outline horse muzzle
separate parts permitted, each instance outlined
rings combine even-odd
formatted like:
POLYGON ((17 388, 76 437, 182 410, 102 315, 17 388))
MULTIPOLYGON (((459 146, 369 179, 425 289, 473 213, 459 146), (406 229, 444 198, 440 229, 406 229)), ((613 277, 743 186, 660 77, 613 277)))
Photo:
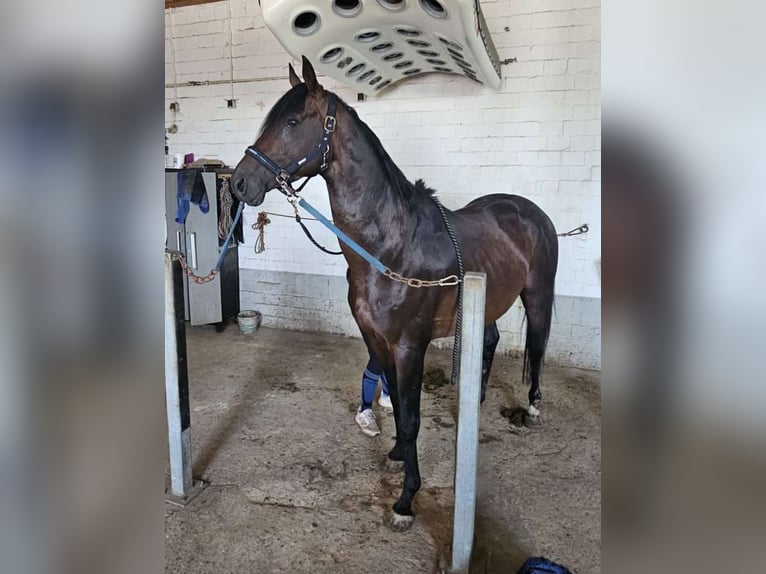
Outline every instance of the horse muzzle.
POLYGON ((252 206, 257 206, 263 203, 266 192, 262 186, 256 185, 249 181, 249 178, 239 173, 237 169, 231 177, 231 188, 234 195, 239 201, 242 201, 252 206))

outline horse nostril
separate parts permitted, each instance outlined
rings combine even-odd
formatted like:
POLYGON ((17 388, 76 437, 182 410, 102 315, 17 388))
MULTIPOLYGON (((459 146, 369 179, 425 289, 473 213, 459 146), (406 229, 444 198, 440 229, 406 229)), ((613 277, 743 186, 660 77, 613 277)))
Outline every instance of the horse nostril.
POLYGON ((235 190, 241 194, 244 194, 247 188, 247 180, 243 177, 239 177, 235 180, 234 184, 235 190))

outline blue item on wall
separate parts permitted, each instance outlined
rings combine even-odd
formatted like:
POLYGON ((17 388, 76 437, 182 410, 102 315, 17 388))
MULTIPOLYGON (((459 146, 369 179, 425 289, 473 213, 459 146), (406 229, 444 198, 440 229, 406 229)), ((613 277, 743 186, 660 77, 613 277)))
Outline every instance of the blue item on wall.
POLYGON ((176 223, 184 224, 189 211, 189 204, 192 203, 198 205, 202 213, 208 213, 209 209, 209 204, 206 190, 201 171, 197 169, 178 170, 177 175, 178 184, 177 187, 177 206, 175 219, 176 223))

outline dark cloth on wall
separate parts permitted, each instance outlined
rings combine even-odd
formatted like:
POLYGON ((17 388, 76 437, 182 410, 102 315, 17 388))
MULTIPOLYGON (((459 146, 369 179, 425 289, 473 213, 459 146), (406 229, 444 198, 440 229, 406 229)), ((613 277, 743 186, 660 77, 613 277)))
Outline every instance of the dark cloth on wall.
POLYGON ((176 223, 184 224, 188 214, 190 203, 198 205, 202 213, 208 213, 209 209, 209 203, 201 169, 186 169, 177 171, 177 207, 175 219, 176 223))

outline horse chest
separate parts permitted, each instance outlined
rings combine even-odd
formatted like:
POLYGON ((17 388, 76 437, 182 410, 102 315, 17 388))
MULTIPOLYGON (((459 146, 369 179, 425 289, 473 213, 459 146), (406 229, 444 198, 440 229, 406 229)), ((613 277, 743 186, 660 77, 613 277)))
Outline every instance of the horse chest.
POLYGON ((420 297, 405 297, 399 293, 400 289, 387 289, 383 288, 373 291, 367 289, 351 290, 349 298, 351 309, 357 323, 363 331, 367 329, 383 334, 393 336, 409 330, 420 324, 430 323, 433 314, 428 312, 429 306, 424 304, 420 297))

